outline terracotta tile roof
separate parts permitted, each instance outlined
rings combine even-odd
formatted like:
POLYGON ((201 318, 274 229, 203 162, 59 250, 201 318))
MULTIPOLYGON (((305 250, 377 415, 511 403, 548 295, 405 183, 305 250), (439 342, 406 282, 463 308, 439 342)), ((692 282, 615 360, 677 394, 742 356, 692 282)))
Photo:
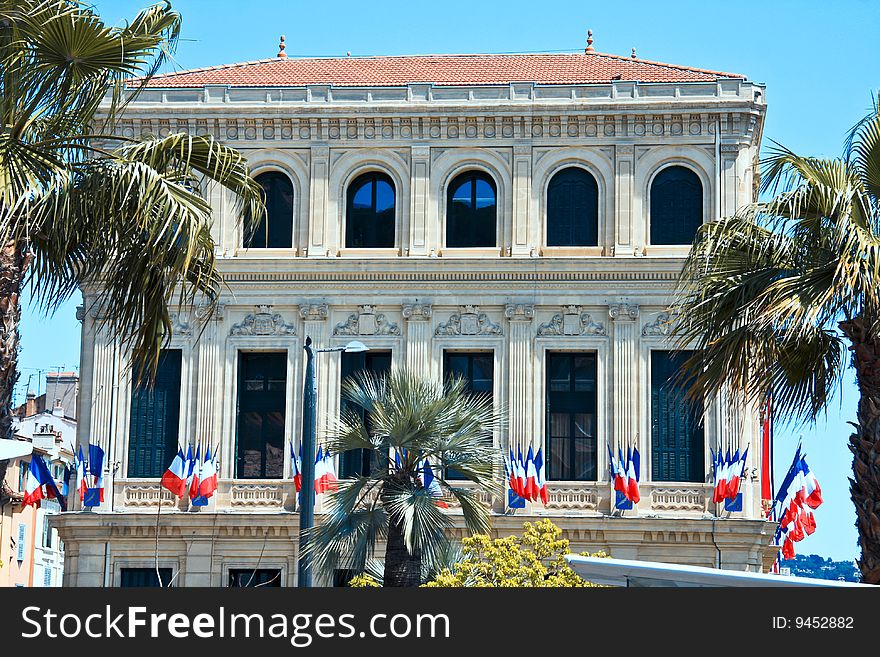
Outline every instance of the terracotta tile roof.
POLYGON ((660 63, 646 60, 592 52, 585 54, 511 54, 431 55, 319 58, 276 58, 190 70, 155 76, 149 87, 199 87, 216 84, 240 87, 299 86, 310 84, 327 84, 337 86, 403 86, 409 83, 431 83, 440 86, 502 85, 518 81, 552 84, 608 83, 612 80, 625 80, 646 82, 699 82, 714 81, 720 78, 746 78, 742 75, 660 63))

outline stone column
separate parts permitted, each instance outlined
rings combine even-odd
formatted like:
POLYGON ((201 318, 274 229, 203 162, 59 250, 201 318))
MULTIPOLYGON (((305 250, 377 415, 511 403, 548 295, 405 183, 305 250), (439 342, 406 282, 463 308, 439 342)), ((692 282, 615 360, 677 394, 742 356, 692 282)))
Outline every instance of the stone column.
POLYGON ((402 246, 410 249, 410 255, 424 256, 428 254, 430 245, 434 248, 439 248, 439 237, 436 233, 436 229, 429 227, 427 219, 428 213, 430 169, 430 147, 419 145, 411 147, 411 183, 410 234, 404 237, 409 243, 402 246))
MULTIPOLYGON (((221 433, 220 415, 223 410, 223 401, 222 389, 223 375, 220 354, 221 344, 220 325, 223 318, 223 306, 218 304, 211 316, 203 319, 206 324, 197 345, 197 374, 195 408, 195 439, 210 446, 214 454, 221 446, 221 433)), ((233 476, 230 467, 235 461, 231 458, 233 446, 223 446, 226 453, 221 461, 222 477, 233 476)))
POLYGON ((104 451, 104 484, 105 488, 104 501, 100 508, 105 510, 111 508, 113 491, 113 462, 123 462, 123 432, 118 431, 119 423, 117 419, 120 404, 119 395, 119 369, 120 358, 118 345, 100 325, 99 309, 93 308, 86 320, 86 327, 93 335, 91 358, 92 381, 90 386, 91 398, 88 411, 83 403, 83 415, 88 415, 88 432, 80 433, 84 454, 88 459, 88 450, 87 443, 100 446, 104 451))
POLYGON ((627 144, 615 146, 615 219, 613 223, 615 230, 612 243, 613 255, 622 256, 633 255, 636 249, 636 240, 642 240, 638 243, 644 243, 643 231, 637 230, 633 220, 634 168, 634 146, 627 144))
POLYGON ((505 317, 509 320, 508 349, 509 390, 508 399, 509 416, 508 421, 508 436, 514 441, 526 444, 530 441, 534 441, 532 415, 534 394, 533 349, 533 339, 532 322, 534 315, 534 306, 530 304, 506 304, 505 309, 505 317))
POLYGON ((413 304, 403 304, 402 313, 406 321, 406 348, 405 359, 406 367, 412 372, 424 373, 431 377, 436 376, 431 350, 432 328, 431 320, 432 314, 432 305, 417 302, 413 304))
MULTIPOLYGON (((635 441, 639 430, 639 364, 637 319, 639 314, 638 305, 625 303, 609 304, 609 313, 611 325, 612 429, 612 449, 635 441)), ((640 453, 645 454, 646 438, 642 437, 639 442, 640 453)))
POLYGON ((511 228, 512 234, 505 236, 505 246, 510 246, 512 255, 528 255, 531 248, 530 239, 530 220, 529 213, 531 193, 532 149, 530 144, 518 144, 513 146, 513 188, 512 192, 513 206, 513 214, 511 228))
POLYGON ((331 255, 335 255, 336 243, 335 232, 332 228, 332 218, 328 216, 329 190, 329 145, 316 145, 311 148, 311 154, 309 202, 309 238, 307 246, 308 256, 319 257, 327 255, 328 251, 333 250, 331 255))
MULTIPOLYGON (((334 383, 330 380, 332 376, 332 360, 327 356, 337 356, 338 361, 338 353, 315 354, 315 368, 318 388, 317 407, 317 436, 319 445, 326 435, 330 424, 330 414, 331 408, 336 406, 336 402, 330 398, 334 390, 338 391, 338 380, 334 383)), ((304 323, 303 330, 303 340, 310 336, 314 348, 325 348, 329 346, 328 307, 326 303, 302 304, 299 311, 304 323)), ((303 380, 301 376, 291 384, 303 386, 303 380)), ((298 435, 301 427, 296 427, 294 430, 298 435)))

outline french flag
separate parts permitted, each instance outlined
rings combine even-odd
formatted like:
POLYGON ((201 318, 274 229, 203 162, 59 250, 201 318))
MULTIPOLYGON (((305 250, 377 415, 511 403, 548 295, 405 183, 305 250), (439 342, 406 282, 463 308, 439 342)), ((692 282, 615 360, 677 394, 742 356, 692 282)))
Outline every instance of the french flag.
POLYGON ((810 508, 815 509, 822 503, 822 496, 821 489, 817 480, 807 464, 803 456, 800 462, 800 467, 802 475, 804 496, 804 501, 810 508))
POLYGON ((423 468, 423 486, 434 499, 435 497, 435 504, 439 507, 444 508, 448 508, 448 504, 442 500, 442 490, 435 476, 428 460, 425 458, 423 468))
POLYGON ((293 478, 296 492, 300 492, 302 487, 301 458, 295 452, 292 439, 289 444, 293 478))
POLYGON ((627 490, 626 497, 636 505, 640 500, 640 496, 638 483, 640 476, 640 456, 637 447, 631 447, 628 453, 627 466, 627 490))
POLYGON ((199 497, 199 492, 202 466, 201 461, 201 445, 198 445, 195 456, 190 466, 191 477, 189 479, 189 494, 191 500, 199 497))
POLYGON ((94 478, 95 485, 94 488, 98 490, 98 499, 102 504, 104 501, 104 490, 103 467, 104 458, 105 454, 103 449, 99 446, 89 444, 89 457, 88 468, 89 472, 94 478))
POLYGON ((216 490, 218 486, 218 476, 216 464, 216 454, 212 454, 210 446, 206 450, 205 460, 201 472, 201 480, 199 486, 199 495, 209 499, 216 490))
POLYGON ((22 504, 25 506, 31 506, 40 507, 40 500, 48 497, 43 488, 46 483, 42 470, 38 465, 41 457, 34 453, 31 458, 22 504))
POLYGON ((749 446, 748 445, 741 456, 737 454, 734 459, 733 471, 728 488, 728 493, 727 497, 734 500, 738 494, 742 479, 744 477, 749 446))
POLYGON ((545 506, 548 502, 548 492, 545 477, 545 468, 542 453, 542 449, 540 446, 535 456, 535 464, 537 475, 537 483, 539 495, 542 502, 545 506))
POLYGON ((526 486, 527 474, 526 468, 524 464, 521 449, 518 449, 516 465, 517 473, 517 484, 519 492, 518 494, 525 499, 528 499, 526 486))
POLYGON ((79 493, 81 503, 84 499, 87 488, 86 469, 85 461, 81 445, 79 445, 76 463, 76 470, 77 488, 79 493))
POLYGON ((521 493, 518 487, 517 471, 514 454, 513 455, 512 446, 509 450, 509 459, 507 466, 509 477, 509 487, 517 496, 522 497, 521 493))
POLYGON ((533 449, 530 444, 526 459, 526 471, 525 498, 530 501, 534 501, 538 499, 537 471, 535 467, 533 449))
POLYGON ((336 472, 333 458, 330 453, 329 449, 324 449, 323 462, 321 474, 321 484, 322 492, 335 491, 338 489, 336 472))
POLYGON ((628 474, 621 447, 618 448, 617 477, 615 481, 615 489, 622 493, 625 497, 627 495, 629 487, 628 474))
POLYGON ((186 472, 187 466, 183 452, 180 447, 177 454, 162 477, 161 481, 161 485, 177 497, 182 497, 186 494, 187 488, 187 476, 186 472))

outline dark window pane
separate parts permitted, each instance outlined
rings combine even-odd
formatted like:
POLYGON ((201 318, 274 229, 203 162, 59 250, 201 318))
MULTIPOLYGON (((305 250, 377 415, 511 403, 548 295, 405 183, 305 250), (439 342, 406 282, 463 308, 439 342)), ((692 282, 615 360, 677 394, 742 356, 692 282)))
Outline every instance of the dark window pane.
POLYGON ((651 418, 652 480, 661 481, 704 482, 704 430, 702 420, 702 404, 691 405, 686 402, 684 392, 674 378, 684 363, 694 352, 684 351, 676 352, 655 350, 651 352, 651 418))
MULTIPOLYGON (((374 351, 341 354, 341 380, 345 379, 360 371, 367 371, 379 375, 387 374, 391 368, 391 351, 374 351)), ((340 477, 366 476, 379 465, 378 455, 375 450, 359 449, 346 451, 340 455, 340 477)), ((351 408, 363 418, 366 426, 370 426, 369 415, 361 408, 353 405, 346 399, 342 399, 342 409, 351 408)))
MULTIPOLYGON (((454 377, 462 378, 465 383, 465 389, 471 393, 483 395, 491 399, 493 395, 493 377, 494 357, 492 352, 444 352, 444 381, 454 377)), ((446 479, 459 479, 463 478, 455 470, 449 469, 446 474, 446 479)))
POLYGON ((496 246, 497 198, 497 190, 493 179, 483 172, 470 171, 457 176, 450 184, 447 194, 446 246, 453 248, 478 247, 489 247, 496 246))
POLYGON ((650 196, 650 244, 661 245, 686 245, 691 244, 699 227, 703 221, 703 189, 701 181, 695 172, 683 166, 671 166, 662 170, 652 181, 650 196))
POLYGON ((170 586, 173 574, 171 568, 159 568, 158 576, 155 566, 148 568, 121 568, 120 573, 120 587, 151 587, 170 586))
POLYGON ((278 569, 230 569, 229 574, 229 587, 281 587, 281 571, 278 569))
POLYGON ((128 464, 127 473, 129 477, 161 477, 177 452, 178 446, 180 402, 182 350, 162 350, 155 379, 151 384, 145 381, 138 383, 139 370, 134 367, 130 415, 128 464))
POLYGON ((287 356, 286 352, 270 353, 252 353, 240 352, 239 357, 238 417, 237 428, 237 461, 236 476, 242 478, 283 478, 287 356))
POLYGON ((388 175, 378 172, 370 172, 360 176, 351 183, 348 189, 348 199, 346 215, 346 235, 345 242, 347 248, 394 248, 395 238, 395 194, 393 182, 388 175))
POLYGON ((547 356, 546 407, 549 456, 548 461, 548 480, 597 480, 597 437, 595 431, 596 393, 596 356, 592 353, 549 352, 547 356))
POLYGON ((563 170, 554 175, 548 187, 547 206, 547 246, 598 246, 598 187, 595 178, 588 172, 575 166, 563 170))
POLYGON ((243 245, 247 248, 293 248, 293 185, 289 178, 281 172, 272 171, 258 175, 255 179, 262 187, 266 209, 266 217, 246 228, 243 245))

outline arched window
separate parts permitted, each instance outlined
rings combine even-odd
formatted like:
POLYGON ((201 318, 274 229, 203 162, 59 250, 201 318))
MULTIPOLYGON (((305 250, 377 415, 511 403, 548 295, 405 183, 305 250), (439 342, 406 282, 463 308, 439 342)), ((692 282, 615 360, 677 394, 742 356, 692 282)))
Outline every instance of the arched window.
POLYGON ((494 181, 488 174, 477 171, 468 171, 456 177, 449 186, 447 196, 446 246, 451 248, 474 247, 496 247, 496 186, 494 181))
POLYGON ((547 246, 598 246, 598 186, 596 180, 589 172, 577 167, 570 167, 560 171, 553 176, 548 187, 547 198, 547 246))
POLYGON ((650 243, 656 245, 688 245, 692 243, 698 228, 703 223, 703 186, 697 174, 690 169, 682 166, 671 166, 662 170, 653 180, 650 193, 650 243))
POLYGON ((395 246, 395 190, 393 182, 388 175, 378 172, 370 172, 360 176, 349 185, 347 192, 347 201, 345 243, 346 248, 390 248, 395 246))
POLYGON ((244 248, 293 248, 293 186, 291 180, 283 173, 276 171, 271 171, 257 175, 254 179, 262 186, 266 208, 266 216, 261 220, 250 226, 245 225, 245 232, 243 242, 244 248))

